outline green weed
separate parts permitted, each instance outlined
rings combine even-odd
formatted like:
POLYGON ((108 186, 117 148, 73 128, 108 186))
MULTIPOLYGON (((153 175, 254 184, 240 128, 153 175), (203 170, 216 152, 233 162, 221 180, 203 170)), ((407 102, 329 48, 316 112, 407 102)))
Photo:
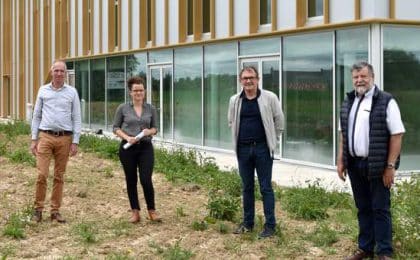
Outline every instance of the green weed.
POLYGON ((129 235, 131 230, 132 230, 132 225, 128 222, 126 220, 118 219, 112 223, 112 227, 111 228, 115 236, 120 237, 118 236, 129 235))
POLYGON ((319 247, 324 246, 330 246, 334 243, 338 241, 338 238, 337 233, 334 229, 330 228, 326 222, 320 222, 322 223, 318 224, 315 230, 307 236, 308 240, 313 242, 315 246, 319 247))
POLYGON ((29 124, 24 121, 16 120, 17 121, 12 121, 5 124, 0 124, 0 132, 4 133, 6 136, 11 137, 15 137, 19 135, 29 135, 31 131, 30 126, 29 124))
POLYGON ((78 240, 84 243, 91 244, 97 242, 97 230, 94 224, 95 223, 91 223, 83 222, 73 226, 72 230, 73 234, 77 236, 78 240))
POLYGON ((21 239, 25 238, 25 235, 24 230, 26 226, 30 221, 31 214, 30 212, 29 214, 27 209, 23 210, 24 211, 14 213, 10 216, 3 230, 3 235, 11 237, 15 239, 21 239))
POLYGON ((218 225, 217 229, 219 233, 224 234, 230 233, 229 232, 229 226, 222 222, 221 221, 218 225))
POLYGON ((177 207, 176 210, 176 215, 178 218, 187 216, 187 215, 184 211, 183 207, 177 207))
POLYGON ((209 211, 209 215, 217 219, 224 220, 233 221, 235 218, 240 208, 240 197, 234 197, 230 195, 225 195, 215 192, 211 192, 209 196, 207 207, 209 211))
POLYGON ((184 249, 179 245, 180 241, 179 240, 174 244, 176 245, 171 246, 168 248, 163 248, 153 242, 148 244, 150 245, 149 246, 155 249, 158 254, 162 256, 163 259, 170 260, 187 260, 192 258, 194 254, 189 250, 184 249))
POLYGON ((391 208, 393 224, 393 228, 394 240, 399 248, 397 252, 401 258, 406 259, 418 257, 420 254, 420 205, 419 201, 420 195, 420 175, 414 175, 414 173, 410 181, 406 181, 396 185, 396 186, 393 190, 391 198, 391 208))
POLYGON ((193 223, 191 225, 192 229, 196 231, 203 231, 208 229, 208 225, 207 222, 203 221, 193 221, 193 223))
POLYGON ((0 259, 7 259, 7 257, 12 256, 14 256, 16 251, 16 247, 12 245, 8 244, 9 245, 2 245, 0 248, 0 259))
POLYGON ((120 142, 119 141, 104 137, 99 137, 92 135, 82 135, 80 138, 79 146, 83 151, 97 153, 100 157, 108 159, 117 160, 118 160, 118 154, 120 142))
POLYGON ((8 156, 11 161, 15 163, 26 163, 34 167, 36 166, 36 161, 34 157, 27 149, 28 148, 20 148, 14 151, 8 156))
POLYGON ((122 253, 110 253, 112 254, 108 254, 105 259, 108 260, 129 260, 134 259, 136 258, 130 257, 126 254, 122 253))

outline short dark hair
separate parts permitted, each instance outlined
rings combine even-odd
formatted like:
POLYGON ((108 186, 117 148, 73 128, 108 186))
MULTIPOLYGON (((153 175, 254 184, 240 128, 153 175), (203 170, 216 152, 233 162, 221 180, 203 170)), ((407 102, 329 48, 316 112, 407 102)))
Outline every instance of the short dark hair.
POLYGON ((143 85, 143 86, 146 90, 146 82, 143 77, 137 76, 136 76, 129 78, 127 81, 127 86, 129 91, 133 90, 132 89, 132 85, 134 84, 138 84, 143 85))
POLYGON ((244 71, 251 71, 255 73, 257 78, 259 78, 259 74, 257 70, 254 66, 244 66, 246 67, 242 67, 244 68, 240 71, 239 78, 242 78, 242 75, 244 71))
POLYGON ((367 67, 368 69, 368 71, 373 78, 374 76, 374 70, 372 65, 365 61, 360 61, 356 63, 352 66, 351 72, 355 71, 359 71, 364 68, 367 67))

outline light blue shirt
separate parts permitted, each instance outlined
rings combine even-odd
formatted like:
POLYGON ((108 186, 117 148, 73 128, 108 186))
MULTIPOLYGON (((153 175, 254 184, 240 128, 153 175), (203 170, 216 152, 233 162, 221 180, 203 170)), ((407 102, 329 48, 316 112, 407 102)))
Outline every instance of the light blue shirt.
POLYGON ((32 140, 37 140, 40 129, 44 130, 61 131, 73 131, 73 139, 72 143, 78 144, 79 142, 81 131, 81 112, 79 96, 75 88, 65 84, 61 88, 57 89, 53 88, 51 83, 40 87, 34 109, 32 123, 31 127, 32 131, 32 140))

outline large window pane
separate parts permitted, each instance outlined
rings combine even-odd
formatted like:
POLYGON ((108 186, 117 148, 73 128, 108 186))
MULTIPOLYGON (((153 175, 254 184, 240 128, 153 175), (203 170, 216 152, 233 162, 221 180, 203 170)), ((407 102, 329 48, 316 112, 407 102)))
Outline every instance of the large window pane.
POLYGON ((383 31, 384 51, 383 55, 384 59, 383 65, 384 69, 384 90, 390 92, 396 99, 399 105, 401 111, 401 115, 406 129, 403 139, 401 165, 401 170, 410 170, 419 169, 420 153, 419 145, 420 143, 420 117, 416 108, 420 99, 420 44, 420 27, 402 27, 386 26, 383 31))
POLYGON ((126 56, 126 60, 127 78, 134 76, 140 76, 146 79, 146 65, 147 53, 145 53, 147 52, 129 55, 126 56))
POLYGON ((202 137, 202 105, 201 101, 202 97, 201 92, 201 85, 202 77, 201 73, 202 63, 202 51, 201 47, 188 47, 188 48, 175 49, 174 62, 174 120, 174 137, 176 141, 184 143, 196 144, 201 145, 202 137))
POLYGON ((227 123, 227 112, 230 95, 236 94, 237 84, 236 44, 230 43, 224 44, 205 46, 204 57, 205 62, 204 71, 205 76, 204 83, 204 141, 206 146, 222 148, 231 148, 232 146, 230 130, 227 123))
POLYGON ((96 60, 91 60, 90 64, 91 68, 90 71, 91 85, 90 83, 91 89, 91 95, 90 110, 91 128, 95 130, 96 129, 104 129, 105 125, 105 59, 94 59, 96 60))
POLYGON ((172 51, 171 49, 167 49, 165 50, 153 51, 149 52, 149 58, 148 63, 157 63, 168 62, 172 62, 172 51))
POLYGON ((113 57, 107 59, 107 106, 106 104, 107 110, 107 118, 108 130, 112 130, 112 125, 116 109, 118 105, 125 102, 125 71, 124 67, 125 61, 125 57, 123 56, 121 57, 113 57))
POLYGON ((276 53, 276 54, 280 53, 280 39, 278 38, 269 38, 267 39, 249 40, 241 41, 239 47, 240 45, 240 56, 247 55, 267 54, 271 54, 276 53))
POLYGON ((298 36, 284 37, 283 60, 283 101, 285 109, 286 123, 286 130, 284 134, 283 157, 293 159, 312 162, 316 163, 333 164, 333 146, 332 93, 332 70, 333 66, 332 62, 333 58, 332 33, 320 33, 298 36))
POLYGON ((353 64, 359 61, 368 61, 369 58, 368 53, 369 28, 364 28, 338 30, 336 33, 336 95, 336 120, 337 128, 336 136, 338 139, 338 134, 339 114, 343 100, 344 100, 345 94, 353 89, 351 70, 353 64))
POLYGON ((85 60, 87 61, 80 61, 75 63, 75 70, 76 76, 75 83, 75 87, 77 90, 79 95, 81 107, 81 111, 82 123, 84 128, 89 128, 89 61, 85 60))

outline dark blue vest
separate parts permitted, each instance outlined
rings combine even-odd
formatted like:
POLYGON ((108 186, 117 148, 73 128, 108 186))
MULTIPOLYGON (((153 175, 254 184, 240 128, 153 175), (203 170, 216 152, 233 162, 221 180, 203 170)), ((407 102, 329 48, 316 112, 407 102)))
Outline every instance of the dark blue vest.
MULTIPOLYGON (((388 157, 390 134, 387 127, 386 118, 386 112, 389 101, 393 98, 391 94, 380 90, 375 86, 372 102, 372 106, 370 114, 369 127, 369 142, 368 161, 369 169, 368 178, 381 177, 387 165, 388 157)), ((348 138, 348 119, 352 105, 355 99, 355 91, 347 92, 347 96, 342 105, 340 115, 340 121, 343 139, 343 162, 346 168, 348 168, 350 153, 349 155, 348 138)), ((396 169, 398 169, 399 163, 399 155, 396 164, 396 169)))

